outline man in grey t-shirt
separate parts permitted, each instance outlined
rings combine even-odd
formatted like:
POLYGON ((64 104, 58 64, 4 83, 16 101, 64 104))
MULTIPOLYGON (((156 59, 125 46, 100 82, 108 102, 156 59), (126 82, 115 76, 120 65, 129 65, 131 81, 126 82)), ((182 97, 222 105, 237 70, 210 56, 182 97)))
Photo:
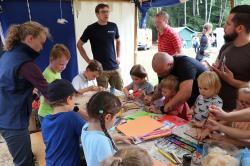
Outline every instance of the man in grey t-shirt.
POLYGON ((231 10, 224 27, 225 34, 224 37, 226 43, 221 49, 217 60, 215 64, 213 64, 212 69, 220 76, 222 83, 222 87, 219 95, 222 99, 224 104, 223 105, 223 109, 227 111, 231 111, 236 108, 237 90, 241 87, 245 85, 250 79, 250 35, 250 5, 243 5, 235 7, 231 10))

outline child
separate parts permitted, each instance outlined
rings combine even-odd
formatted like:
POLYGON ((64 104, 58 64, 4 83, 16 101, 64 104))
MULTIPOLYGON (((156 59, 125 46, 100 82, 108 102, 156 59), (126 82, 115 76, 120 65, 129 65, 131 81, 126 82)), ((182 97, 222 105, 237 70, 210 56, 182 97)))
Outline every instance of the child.
POLYGON ((133 82, 131 83, 123 89, 123 90, 125 94, 128 98, 129 99, 133 100, 134 99, 142 98, 144 95, 145 94, 149 94, 154 91, 153 88, 152 84, 149 83, 146 78, 147 78, 147 73, 145 69, 142 65, 138 64, 133 66, 130 71, 131 79, 132 77, 133 82), (130 90, 134 91, 131 93, 129 93, 130 90))
POLYGON ((46 158, 45 156, 47 166, 54 165, 80 165, 80 137, 82 128, 85 122, 80 116, 77 112, 72 111, 75 105, 75 95, 77 92, 69 81, 61 79, 57 79, 50 84, 48 88, 48 99, 47 97, 49 103, 53 109, 53 114, 48 115, 43 119, 42 126, 42 133, 44 142, 46 146, 46 158))
POLYGON ((198 77, 198 85, 200 94, 197 98, 195 103, 193 107, 193 125, 198 127, 202 127, 205 121, 208 117, 209 109, 208 109, 210 105, 215 105, 221 108, 222 108, 223 103, 221 98, 218 95, 221 85, 220 80, 216 73, 211 71, 207 71, 203 73, 198 77))
POLYGON ((89 123, 84 126, 82 130, 81 140, 87 165, 92 166, 100 166, 101 161, 112 155, 116 151, 118 150, 114 142, 115 141, 123 141, 130 144, 130 138, 126 137, 115 137, 113 141, 107 130, 113 126, 117 114, 121 108, 121 103, 119 99, 111 93, 104 91, 98 92, 91 97, 87 105, 87 110, 89 117, 89 123))
MULTIPOLYGON (((231 141, 229 142, 239 146, 246 146, 250 147, 250 142, 248 141, 250 138, 250 134, 248 134, 250 129, 250 121, 246 122, 239 122, 235 121, 232 119, 233 122, 232 123, 228 122, 220 123, 211 119, 209 121, 209 127, 211 130, 215 130, 223 132, 232 138, 227 138, 227 141, 231 141)), ((250 108, 250 87, 248 84, 248 87, 242 88, 239 89, 237 103, 237 110, 234 111, 237 112, 243 109, 250 108)))
MULTIPOLYGON (((69 51, 67 47, 65 45, 61 44, 55 44, 52 49, 50 54, 49 61, 49 66, 44 70, 43 75, 44 77, 47 81, 49 83, 53 82, 56 79, 61 79, 61 73, 66 67, 69 61, 71 56, 69 51)), ((42 96, 41 95, 40 102, 40 106, 38 112, 38 117, 41 124, 44 117, 50 114, 52 114, 53 111, 51 107, 44 101, 44 97, 42 96)))
POLYGON ((103 161, 101 165, 104 166, 121 166, 119 165, 126 166, 153 166, 153 162, 152 159, 146 150, 143 149, 138 147, 133 146, 131 147, 125 148, 120 150, 117 152, 111 157, 103 161))
POLYGON ((97 91, 100 89, 97 85, 96 78, 102 73, 103 69, 101 63, 96 60, 92 60, 86 68, 86 70, 82 73, 77 75, 72 81, 72 83, 75 89, 79 91, 78 92, 82 94, 89 91, 97 91))
MULTIPOLYGON (((165 97, 164 104, 164 105, 170 101, 176 94, 179 88, 179 82, 177 77, 172 75, 169 75, 168 77, 162 80, 159 86, 159 89, 164 97, 165 97)), ((168 114, 176 115, 184 119, 189 121, 192 117, 188 114, 190 111, 190 109, 187 103, 186 102, 179 105, 173 110, 167 113, 168 114)), ((153 105, 152 104, 149 108, 150 113, 151 112, 160 113, 165 113, 167 112, 164 112, 164 106, 159 109, 158 109, 153 105)))

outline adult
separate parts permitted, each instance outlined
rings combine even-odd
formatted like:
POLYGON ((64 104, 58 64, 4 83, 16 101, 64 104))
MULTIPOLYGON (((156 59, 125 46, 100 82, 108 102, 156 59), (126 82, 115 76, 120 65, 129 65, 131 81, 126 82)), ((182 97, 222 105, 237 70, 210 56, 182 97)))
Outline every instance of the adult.
POLYGON ((243 5, 232 8, 224 26, 224 31, 225 33, 224 38, 226 43, 221 49, 218 57, 215 64, 214 63, 212 69, 220 76, 221 80, 222 86, 221 90, 219 94, 223 101, 223 109, 226 111, 231 111, 236 108, 236 104, 237 92, 238 88, 239 88, 245 84, 250 80, 250 73, 249 75, 250 67, 250 9, 250 5, 243 5))
POLYGON ((211 35, 212 29, 213 27, 211 23, 206 23, 205 25, 204 23, 202 34, 200 41, 200 44, 199 49, 196 55, 196 59, 199 61, 202 61, 206 55, 207 56, 208 56, 208 52, 207 51, 211 44, 210 42, 211 38, 210 33, 211 35))
POLYGON ((180 37, 176 31, 171 27, 168 24, 168 19, 169 17, 167 13, 163 11, 161 11, 155 15, 155 25, 158 32, 158 51, 161 52, 165 52, 172 56, 180 54, 182 54, 183 50, 182 49, 182 42, 180 37))
MULTIPOLYGON (((159 52, 154 55, 152 62, 152 66, 153 70, 157 73, 159 80, 159 82, 165 77, 171 74, 176 76, 177 77, 178 77, 180 83, 178 93, 172 98, 173 99, 166 104, 165 103, 164 110, 166 112, 172 110, 178 105, 187 101, 190 107, 191 106, 193 105, 196 99, 199 94, 199 90, 197 80, 198 76, 205 71, 206 71, 206 68, 200 63, 196 60, 192 58, 185 56, 176 56, 174 57, 166 53, 160 52, 159 52)), ((145 99, 146 104, 162 96, 154 95, 152 97, 147 96, 145 99)))
POLYGON ((34 61, 39 55, 39 53, 43 47, 49 32, 47 28, 36 22, 30 21, 32 22, 27 22, 17 25, 12 25, 9 29, 5 45, 4 46, 5 51, 0 60, 0 133, 7 143, 8 148, 13 158, 13 161, 16 166, 34 165, 31 147, 30 137, 28 129, 30 115, 32 110, 32 92, 35 86, 46 98, 48 84, 44 78, 41 71, 34 61))
POLYGON ((197 53, 199 49, 199 40, 197 36, 195 36, 192 38, 192 42, 195 53, 197 53))
POLYGON ((92 61, 88 56, 83 46, 89 39, 90 41, 91 47, 94 59, 98 60, 102 65, 104 70, 102 74, 97 78, 98 85, 107 88, 109 83, 111 87, 115 87, 117 89, 122 90, 123 85, 122 80, 120 74, 119 66, 120 62, 120 42, 118 29, 116 24, 108 21, 109 17, 109 6, 106 4, 98 4, 95 9, 95 11, 98 21, 88 26, 84 31, 81 37, 77 43, 77 47, 81 55, 88 64, 92 61), (116 43, 116 50, 114 44, 114 39, 116 43))

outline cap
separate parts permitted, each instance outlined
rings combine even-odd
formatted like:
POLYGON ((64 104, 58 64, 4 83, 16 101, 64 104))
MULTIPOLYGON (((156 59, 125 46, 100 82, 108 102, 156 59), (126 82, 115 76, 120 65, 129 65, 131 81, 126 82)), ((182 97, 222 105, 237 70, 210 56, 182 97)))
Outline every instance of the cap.
POLYGON ((73 86, 68 80, 60 79, 56 79, 56 80, 49 84, 48 87, 48 97, 47 99, 51 102, 57 101, 67 97, 73 94, 74 93, 78 93, 73 86))

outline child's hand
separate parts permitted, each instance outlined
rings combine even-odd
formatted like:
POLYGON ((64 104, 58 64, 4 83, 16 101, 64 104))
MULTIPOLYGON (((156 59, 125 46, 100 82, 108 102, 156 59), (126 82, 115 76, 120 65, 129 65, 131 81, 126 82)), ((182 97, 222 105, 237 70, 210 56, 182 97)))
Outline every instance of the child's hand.
POLYGON ((207 127, 212 131, 219 131, 220 130, 220 126, 221 124, 215 120, 214 120, 211 118, 208 119, 207 127))
POLYGON ((205 121, 201 121, 191 120, 190 123, 190 125, 194 127, 201 128, 203 127, 205 121))
POLYGON ((155 105, 151 105, 148 107, 148 111, 154 113, 160 114, 161 112, 155 105))
POLYGON ((134 94, 128 94, 127 98, 130 100, 134 100, 136 98, 132 95, 134 94))
POLYGON ((104 91, 106 89, 104 87, 100 86, 98 86, 98 91, 104 91))
POLYGON ((207 128, 205 129, 201 129, 201 132, 198 132, 197 134, 197 138, 200 142, 201 141, 208 137, 209 136, 210 136, 211 131, 207 128))
POLYGON ((88 91, 99 91, 99 87, 97 86, 90 86, 89 88, 88 86, 88 91))
POLYGON ((146 95, 144 98, 144 104, 146 105, 150 105, 152 102, 152 96, 146 95))
POLYGON ((133 137, 123 136, 114 136, 113 140, 116 142, 122 142, 128 144, 132 144, 134 139, 133 137))
POLYGON ((227 118, 227 113, 220 108, 214 105, 210 105, 212 106, 209 106, 209 116, 213 117, 213 118, 218 120, 222 120, 227 118))

